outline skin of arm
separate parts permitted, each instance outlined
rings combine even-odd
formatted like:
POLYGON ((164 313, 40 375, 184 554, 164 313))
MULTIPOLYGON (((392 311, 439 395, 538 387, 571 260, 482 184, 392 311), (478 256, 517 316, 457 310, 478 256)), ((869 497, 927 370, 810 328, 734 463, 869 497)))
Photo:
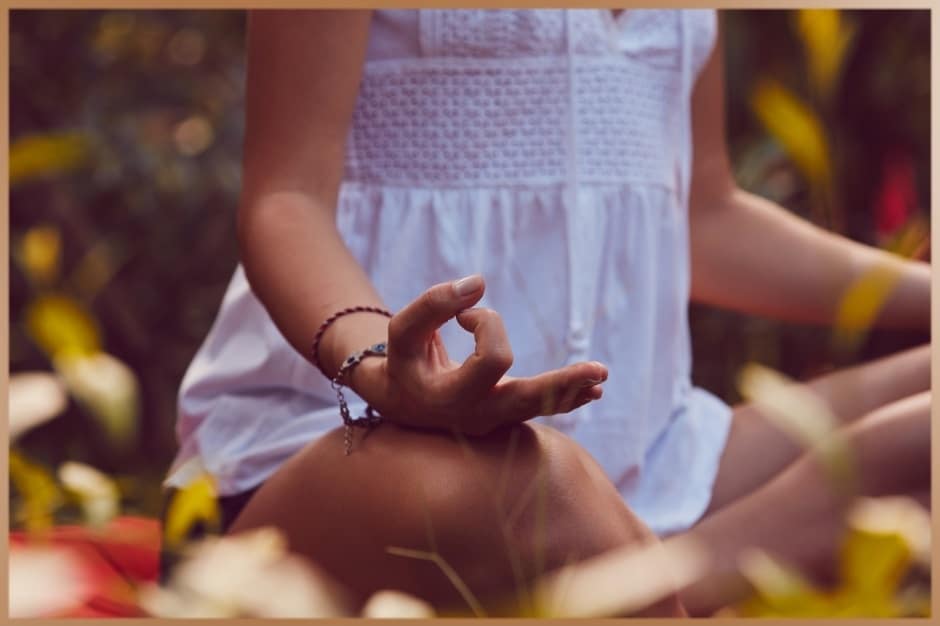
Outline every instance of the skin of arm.
MULTIPOLYGON (((318 326, 335 311, 354 305, 385 306, 369 280, 343 242, 336 227, 335 210, 343 169, 345 142, 361 78, 371 11, 320 11, 253 11, 249 16, 245 142, 243 164, 243 189, 238 215, 238 234, 242 259, 249 283, 283 335, 296 350, 310 359, 310 343, 318 326)), ((341 317, 320 344, 320 358, 327 372, 335 372, 347 354, 387 338, 388 319, 377 315, 363 314, 341 317)))
POLYGON ((738 188, 733 178, 725 143, 724 106, 723 47, 720 39, 701 74, 693 94, 692 113, 694 149, 689 211, 693 299, 710 305, 788 321, 825 324, 832 323, 841 300, 850 284, 877 266, 892 270, 899 277, 875 321, 879 326, 928 330, 930 326, 930 265, 913 261, 848 239, 812 225, 774 203, 738 188))

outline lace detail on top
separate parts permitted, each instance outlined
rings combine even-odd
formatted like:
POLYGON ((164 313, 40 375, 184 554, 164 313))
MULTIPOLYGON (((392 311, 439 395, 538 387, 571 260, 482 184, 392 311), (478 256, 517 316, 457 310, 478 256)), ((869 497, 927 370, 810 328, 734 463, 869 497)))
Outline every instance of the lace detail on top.
MULTIPOLYGON (((672 163, 677 155, 673 130, 687 110, 679 86, 682 43, 679 12, 670 10, 630 10, 616 18, 607 10, 420 10, 413 26, 423 57, 368 60, 347 144, 346 182, 426 187, 556 184, 570 181, 573 169, 583 182, 651 184, 675 188, 672 163)), ((691 59, 695 73, 701 68, 715 37, 714 13, 704 10, 691 23, 691 59)))
POLYGON ((446 57, 502 57, 550 54, 562 52, 565 48, 564 31, 564 16, 562 11, 505 10, 459 10, 422 10, 420 16, 422 48, 425 56, 446 57))
POLYGON ((672 187, 676 182, 668 175, 674 147, 662 144, 662 138, 668 136, 671 117, 664 114, 678 94, 676 74, 623 57, 576 57, 571 70, 576 96, 572 104, 565 86, 569 79, 568 63, 552 58, 517 59, 512 65, 496 60, 428 59, 369 65, 360 92, 347 148, 346 181, 418 186, 452 186, 516 184, 555 184, 567 179, 568 122, 573 116, 579 179, 588 182, 632 182, 672 187))

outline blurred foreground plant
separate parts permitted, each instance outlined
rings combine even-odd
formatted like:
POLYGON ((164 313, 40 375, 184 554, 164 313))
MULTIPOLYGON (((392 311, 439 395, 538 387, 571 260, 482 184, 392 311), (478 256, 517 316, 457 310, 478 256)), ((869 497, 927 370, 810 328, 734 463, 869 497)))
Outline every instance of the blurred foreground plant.
MULTIPOLYGON (((834 589, 819 589, 797 571, 760 550, 754 548, 740 558, 740 569, 755 590, 753 597, 722 612, 750 616, 809 617, 893 617, 930 615, 930 514, 915 501, 906 497, 874 498, 855 497, 845 519, 846 535, 839 556, 839 581, 834 589), (901 582, 911 573, 926 575, 927 582, 915 580, 904 589, 901 582)), ((762 366, 751 364, 743 370, 739 382, 744 396, 754 402, 768 419, 818 459, 826 470, 832 489, 846 496, 856 495, 857 470, 852 451, 838 429, 838 422, 822 399, 808 388, 762 366)))
POLYGON ((69 550, 43 546, 11 548, 9 559, 9 617, 19 618, 53 616, 80 604, 90 595, 92 590, 82 566, 77 557, 69 550))
POLYGON ((210 537, 189 546, 186 551, 187 558, 174 568, 167 587, 149 586, 141 591, 140 599, 142 607, 155 617, 335 617, 349 614, 343 605, 341 591, 322 574, 298 557, 288 553, 285 538, 274 528, 263 528, 224 538, 210 537))
POLYGON ((848 531, 840 552, 838 584, 832 589, 818 589, 796 571, 760 551, 754 551, 741 558, 741 569, 755 590, 755 596, 727 612, 743 616, 808 617, 883 617, 928 616, 930 612, 929 568, 930 564, 930 516, 917 502, 906 498, 859 499, 847 517, 848 531), (902 582, 913 573, 926 576, 902 589, 902 582))

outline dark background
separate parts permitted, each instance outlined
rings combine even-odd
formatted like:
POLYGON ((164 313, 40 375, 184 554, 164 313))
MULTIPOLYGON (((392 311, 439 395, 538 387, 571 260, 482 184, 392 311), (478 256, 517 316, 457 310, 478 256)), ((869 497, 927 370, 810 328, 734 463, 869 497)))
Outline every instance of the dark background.
MULTIPOLYGON (((244 75, 244 13, 236 11, 15 11, 11 15, 11 144, 32 136, 81 136, 83 157, 66 167, 42 166, 42 150, 35 173, 14 181, 11 193, 10 372, 51 369, 50 359, 29 336, 23 313, 36 294, 53 289, 83 304, 100 329, 104 349, 128 365, 140 380, 139 437, 121 450, 107 443, 91 414, 74 402, 63 416, 29 433, 17 443, 30 457, 52 467, 68 459, 83 461, 119 477, 127 509, 153 514, 158 509, 160 481, 174 452, 175 394, 183 372, 210 325, 237 258, 234 219, 239 183, 244 75), (24 233, 36 226, 52 227, 61 237, 61 272, 52 284, 39 285, 14 257, 24 233), (100 284, 89 289, 78 268, 87 268, 91 252, 100 284)), ((730 11, 725 13, 728 138, 741 186, 783 203, 790 210, 861 241, 879 245, 899 225, 896 206, 902 205, 907 218, 929 217, 929 11, 841 11, 840 19, 855 30, 830 100, 814 92, 807 69, 811 61, 790 11, 730 11), (813 186, 754 114, 750 96, 758 78, 775 78, 805 101, 824 126, 831 149, 830 212, 819 213, 813 186)), ((828 329, 801 327, 692 307, 695 381, 731 402, 738 401, 734 376, 746 361, 757 360, 798 378, 925 341, 924 334, 876 331, 855 352, 836 351, 828 329)))

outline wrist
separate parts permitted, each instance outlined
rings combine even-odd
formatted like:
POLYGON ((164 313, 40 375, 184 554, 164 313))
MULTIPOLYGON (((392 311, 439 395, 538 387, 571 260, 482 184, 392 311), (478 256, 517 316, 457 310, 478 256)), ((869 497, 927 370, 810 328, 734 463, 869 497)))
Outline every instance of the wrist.
POLYGON ((318 350, 320 363, 324 373, 327 377, 332 378, 336 374, 344 360, 353 353, 373 345, 387 340, 389 318, 375 313, 364 312, 348 315, 340 318, 333 322, 323 335, 318 350))
POLYGON ((362 360, 358 366, 351 371, 344 384, 375 408, 381 411, 380 407, 384 404, 380 400, 385 397, 385 392, 387 388, 387 359, 378 357, 367 357, 362 360))

